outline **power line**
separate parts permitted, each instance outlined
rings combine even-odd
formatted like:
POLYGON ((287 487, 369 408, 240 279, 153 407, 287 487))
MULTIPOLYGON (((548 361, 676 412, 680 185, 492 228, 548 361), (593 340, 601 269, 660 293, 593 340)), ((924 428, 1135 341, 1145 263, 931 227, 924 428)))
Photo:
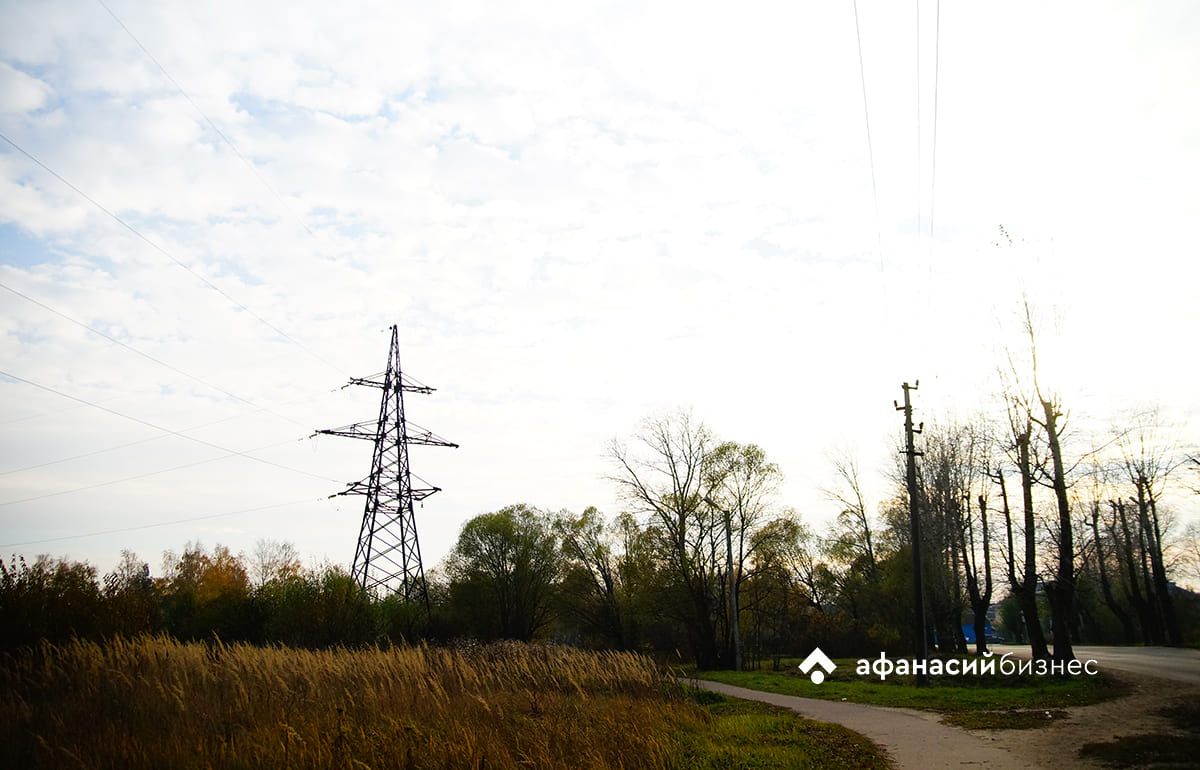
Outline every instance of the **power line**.
POLYGON ((342 370, 247 307, 146 236, 37 158, 0 131, 0 138, 26 157, 97 208, 135 236, 199 280, 206 286, 280 336, 296 346, 324 365, 338 372, 342 370))
POLYGON ((112 10, 103 0, 96 0, 100 4, 141 50, 157 67, 193 108, 246 166, 258 180, 275 198, 286 211, 295 218, 298 223, 315 241, 316 236, 299 216, 295 214, 282 198, 274 189, 258 172, 254 166, 238 149, 225 133, 221 131, 202 109, 195 102, 190 96, 112 10))
POLYGON ((19 291, 0 282, 0 288, 10 292, 86 330, 136 354, 150 361, 229 397, 296 425, 304 425, 299 422, 264 407, 260 407, 247 399, 180 369, 111 336, 19 291))
MULTIPOLYGON (((114 479, 74 488, 46 493, 26 498, 0 502, 0 507, 17 504, 31 502, 57 496, 104 487, 136 480, 226 459, 232 455, 227 454, 220 456, 187 463, 156 471, 152 471, 118 479, 114 479)), ((283 441, 249 450, 247 450, 247 454, 302 440, 304 439, 290 439, 283 441)))
POLYGON ((873 145, 870 126, 867 91, 865 80, 865 72, 857 0, 853 0, 853 5, 857 46, 864 111, 864 117, 868 147, 869 164, 871 177, 878 250, 885 321, 888 314, 886 292, 886 282, 882 280, 884 267, 877 185, 873 152, 873 145))
POLYGON ((917 220, 916 227, 917 249, 921 235, 921 119, 920 56, 921 52, 920 39, 920 0, 915 0, 916 4, 916 122, 917 129, 916 134, 916 203, 917 220))
POLYGON ((190 436, 180 431, 169 429, 139 418, 119 412, 22 377, 0 370, 0 375, 76 402, 84 404, 105 412, 168 434, 176 436, 210 448, 216 449, 228 455, 242 456, 260 463, 336 484, 336 480, 253 456, 245 452, 234 450, 190 436))
MULTIPOLYGON (((142 439, 84 453, 12 469, 0 472, 0 476, 24 472, 53 465, 102 454, 156 441, 162 440, 165 436, 155 436, 150 438, 142 439)), ((188 432, 219 423, 232 418, 225 418, 215 421, 202 425, 184 429, 182 432, 188 432)))
MULTIPOLYGON (((56 415, 61 415, 62 409, 54 412, 38 412, 2 421, 0 421, 0 426, 9 425, 25 421, 41 419, 52 414, 56 415)), ((118 400, 123 396, 115 395, 104 398, 98 401, 98 403, 105 403, 118 400)), ((74 406, 68 408, 72 410, 83 408, 82 406, 74 406)))
MULTIPOLYGON (((140 440, 67 457, 3 471, 0 471, 0 476, 24 472, 40 468, 106 453, 150 442, 161 440, 164 436, 157 436, 140 440)), ((189 428, 184 431, 193 430, 195 428, 189 428)))
MULTIPOLYGON (((162 440, 165 436, 156 436, 79 454, 12 469, 0 471, 0 476, 23 472, 53 465, 102 454, 156 441, 162 440)), ((264 410, 260 407, 256 407, 253 411, 243 412, 182 429, 181 432, 188 433, 235 419, 264 410)), ((74 408, 83 408, 83 404, 74 408)), ((292 401, 284 405, 296 403, 292 401)))
POLYGON ((938 116, 938 91, 940 71, 940 0, 937 0, 935 13, 936 17, 935 28, 935 67, 933 117, 932 157, 930 214, 929 221, 930 243, 929 249, 930 257, 930 275, 932 271, 932 265, 934 230, 934 206, 936 198, 936 159, 938 116))
POLYGON ((319 502, 323 500, 307 498, 303 500, 298 500, 220 513, 141 525, 132 526, 72 535, 22 542, 3 544, 0 548, 9 548, 86 538, 146 529, 169 526, 230 516, 313 502, 319 502))

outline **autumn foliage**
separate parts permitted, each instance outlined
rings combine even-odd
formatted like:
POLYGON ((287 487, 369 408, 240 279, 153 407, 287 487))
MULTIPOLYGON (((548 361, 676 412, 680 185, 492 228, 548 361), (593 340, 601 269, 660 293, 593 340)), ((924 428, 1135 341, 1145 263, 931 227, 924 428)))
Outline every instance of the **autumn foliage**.
POLYGON ((184 643, 161 637, 143 637, 131 641, 48 643, 5 655, 0 666, 0 767, 160 768, 167 767, 409 768, 484 767, 652 768, 677 766, 677 740, 711 719, 648 659, 629 653, 593 653, 560 646, 501 643, 443 648, 411 647, 311 650, 220 643, 184 643))

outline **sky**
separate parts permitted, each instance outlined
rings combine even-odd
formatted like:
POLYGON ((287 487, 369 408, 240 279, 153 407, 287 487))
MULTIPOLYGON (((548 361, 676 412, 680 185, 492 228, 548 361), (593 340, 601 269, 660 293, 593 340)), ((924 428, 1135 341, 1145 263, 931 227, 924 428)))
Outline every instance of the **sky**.
MULTIPOLYGON (((130 548, 159 571, 161 553, 195 541, 249 553, 261 538, 292 541, 309 564, 352 561, 363 499, 332 495, 369 472, 371 443, 311 434, 377 416, 379 391, 344 384, 385 369, 390 326, 398 325, 402 370, 437 391, 407 398, 408 419, 461 446, 412 449, 413 472, 441 490, 415 511, 427 570, 446 554, 467 519, 521 501, 549 510, 622 512, 606 448, 652 415, 687 408, 720 438, 761 445, 786 476, 778 499, 819 527, 838 511, 820 491, 835 481, 828 455, 843 446, 858 454, 872 505, 889 493, 903 382, 914 383, 918 422, 994 406, 1006 349, 1021 345, 1019 311, 1027 299, 1040 325, 1039 370, 1071 410, 1075 451, 1083 451, 1132 410, 1156 404, 1181 447, 1195 447, 1200 269, 1200 12, 1192 2, 834 3, 485 3, 131 2, 127 0, 0 1, 0 553, 86 559, 105 572, 130 548)), ((1182 519, 1200 515, 1192 497, 1177 498, 1182 519)))

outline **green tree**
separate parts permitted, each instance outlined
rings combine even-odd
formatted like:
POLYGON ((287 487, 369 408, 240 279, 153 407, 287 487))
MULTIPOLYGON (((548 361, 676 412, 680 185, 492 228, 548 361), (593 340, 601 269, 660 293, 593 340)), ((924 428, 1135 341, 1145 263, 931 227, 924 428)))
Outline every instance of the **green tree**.
POLYGON ((180 556, 169 551, 163 554, 164 576, 161 580, 164 618, 167 630, 181 639, 197 639, 215 634, 224 640, 247 639, 256 635, 258 624, 249 589, 249 577, 241 557, 232 553, 225 546, 217 545, 209 555, 200 543, 188 543, 180 556))
POLYGON ((717 508, 721 514, 721 531, 715 534, 724 536, 725 563, 720 584, 722 599, 724 633, 734 669, 739 671, 742 665, 739 590, 753 575, 761 560, 764 567, 772 564, 776 541, 789 534, 775 528, 763 526, 772 506, 783 476, 778 466, 768 461, 764 450, 755 445, 744 445, 733 442, 722 442, 710 453, 705 462, 708 493, 704 500, 717 508))
POLYGON ((102 607, 96 569, 89 564, 52 558, 47 555, 39 555, 33 565, 28 565, 23 557, 15 558, 7 565, 0 558, 0 646, 8 648, 35 643, 40 640, 60 641, 73 637, 92 637, 97 634, 102 607))
POLYGON ((388 615, 396 609, 387 599, 377 604, 344 568, 336 565, 327 565, 315 571, 306 570, 271 580, 256 591, 255 598, 262 617, 262 635, 265 640, 303 647, 316 648, 363 645, 377 642, 384 621, 395 620, 388 615))
POLYGON ((342 566, 327 566, 318 573, 309 577, 313 585, 314 608, 311 623, 313 631, 310 645, 321 647, 327 647, 340 645, 355 646, 373 643, 378 640, 378 626, 374 606, 370 596, 342 566))
POLYGON ((526 641, 532 640, 551 618, 552 594, 562 570, 557 541, 548 516, 531 505, 519 504, 506 507, 497 512, 482 514, 466 522, 447 561, 447 567, 451 577, 451 602, 466 610, 465 615, 478 624, 475 629, 481 636, 508 638, 526 641))
POLYGON ((104 607, 103 624, 106 633, 132 636, 157 630, 159 623, 159 600, 150 572, 149 564, 140 560, 135 553, 122 549, 121 560, 115 569, 104 577, 103 594, 104 607))
POLYGON ((564 612, 574 618, 584 632, 598 637, 609 646, 628 650, 631 645, 624 588, 614 542, 614 534, 596 507, 587 507, 579 517, 563 510, 554 519, 553 528, 560 541, 563 560, 562 592, 564 612))

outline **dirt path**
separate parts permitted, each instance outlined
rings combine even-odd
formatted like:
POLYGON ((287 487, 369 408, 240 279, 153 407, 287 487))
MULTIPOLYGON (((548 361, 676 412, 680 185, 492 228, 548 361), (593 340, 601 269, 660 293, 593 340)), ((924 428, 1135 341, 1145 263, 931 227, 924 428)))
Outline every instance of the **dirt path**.
MULTIPOLYGON (((1155 712, 1171 700, 1183 697, 1200 698, 1200 687, 1186 683, 1167 680, 1123 671, 1118 674, 1119 679, 1133 687, 1130 694, 1113 700, 1093 705, 1067 708, 1068 718, 1057 722, 1049 727, 1030 730, 1004 730, 974 731, 978 735, 986 735, 994 738, 994 744, 1027 761, 1039 761, 1058 770, 1089 770, 1111 766, 1079 758, 1078 750, 1086 743, 1112 742, 1116 738, 1147 734, 1179 734, 1169 721, 1155 712)), ((1200 756, 1194 766, 1200 767, 1200 756)))
POLYGON ((1079 749, 1087 743, 1112 741, 1115 737, 1176 732, 1165 719, 1154 712, 1168 701, 1183 696, 1200 697, 1200 688, 1189 684, 1124 672, 1118 676, 1133 687, 1131 694, 1104 703, 1065 709, 1069 717, 1044 728, 1017 730, 965 730, 940 723, 940 715, 932 712, 779 695, 713 682, 689 680, 700 687, 743 699, 757 700, 792 709, 810 719, 841 724, 883 746, 899 768, 1052 768, 1056 770, 1089 770, 1107 766, 1079 758, 1079 749))
POLYGON ((1034 763, 1027 757, 1017 757, 1007 749, 983 734, 976 734, 939 723, 939 715, 931 712, 805 698, 769 693, 709 681, 693 681, 699 687, 735 697, 760 701, 788 708, 814 720, 840 724, 874 741, 885 749, 899 768, 928 768, 932 770, 967 767, 1012 770, 1030 770, 1043 767, 1062 768, 1058 763, 1043 765, 1034 763))

